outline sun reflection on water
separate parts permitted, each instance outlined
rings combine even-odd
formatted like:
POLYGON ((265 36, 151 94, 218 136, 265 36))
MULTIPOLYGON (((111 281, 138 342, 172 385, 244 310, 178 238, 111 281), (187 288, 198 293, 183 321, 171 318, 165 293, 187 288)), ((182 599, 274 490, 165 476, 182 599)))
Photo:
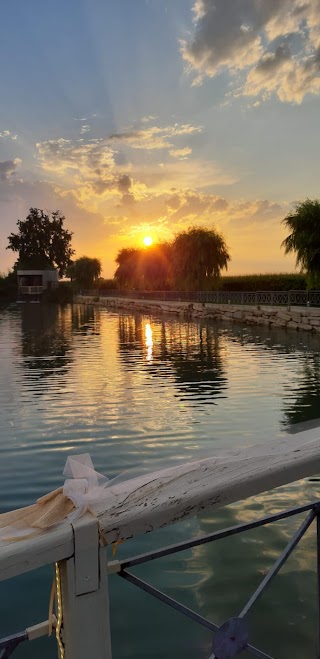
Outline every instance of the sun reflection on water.
POLYGON ((146 323, 145 330, 145 342, 147 349, 147 361, 151 361, 152 360, 153 346, 153 334, 152 330, 151 325, 150 323, 146 323))

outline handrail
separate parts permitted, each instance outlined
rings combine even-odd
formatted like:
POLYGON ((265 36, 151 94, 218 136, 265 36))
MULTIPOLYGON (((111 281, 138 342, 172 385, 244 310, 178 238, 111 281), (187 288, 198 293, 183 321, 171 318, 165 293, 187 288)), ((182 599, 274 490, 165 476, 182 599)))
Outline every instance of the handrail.
MULTIPOLYGON (((102 534, 108 544, 127 539, 185 519, 207 509, 216 509, 271 489, 320 472, 320 430, 316 428, 304 432, 301 443, 301 433, 271 442, 266 446, 255 446, 229 451, 215 457, 173 467, 116 484, 107 488, 105 500, 93 507, 102 534)), ((71 556, 74 550, 73 528, 67 520, 52 530, 40 533, 35 537, 12 543, 0 542, 0 581, 44 565, 65 559, 71 556)))
POLYGON ((24 286, 19 286, 19 292, 22 294, 41 294, 44 288, 43 286, 36 285, 38 286, 26 286, 22 285, 24 286))
POLYGON ((79 294, 92 297, 102 297, 111 298, 120 297, 132 299, 190 302, 216 304, 229 304, 255 306, 259 305, 278 306, 320 306, 320 290, 314 290, 310 291, 302 290, 276 291, 225 291, 221 290, 211 291, 159 291, 137 290, 116 290, 93 289, 91 290, 84 290, 79 294))
MULTIPOLYGON (((106 557, 102 540, 108 544, 151 531, 194 515, 205 509, 215 509, 288 483, 320 472, 320 428, 314 428, 261 445, 226 451, 217 456, 163 470, 112 485, 106 489, 105 499, 93 507, 92 512, 70 522, 66 520, 51 530, 17 542, 0 542, 0 581, 47 564, 55 563, 55 573, 57 612, 55 631, 60 659, 87 659, 88 655, 100 659, 112 659, 107 571, 108 575, 116 573, 160 600, 215 632, 210 659, 217 656, 216 648, 229 641, 239 649, 231 655, 223 655, 218 651, 218 657, 239 655, 243 648, 260 659, 271 659, 269 655, 250 644, 246 628, 241 621, 251 606, 264 591, 315 518, 317 522, 318 562, 320 566, 320 523, 319 504, 315 503, 276 515, 275 520, 300 513, 302 509, 309 510, 309 514, 252 596, 239 616, 228 621, 218 630, 216 625, 127 571, 130 562, 113 561, 106 566, 106 557)), ((167 554, 274 521, 269 517, 184 543, 131 559, 132 566, 167 554)), ((50 623, 46 622, 32 628, 32 635, 25 631, 0 640, 0 656, 9 657, 20 642, 45 634, 50 623)))

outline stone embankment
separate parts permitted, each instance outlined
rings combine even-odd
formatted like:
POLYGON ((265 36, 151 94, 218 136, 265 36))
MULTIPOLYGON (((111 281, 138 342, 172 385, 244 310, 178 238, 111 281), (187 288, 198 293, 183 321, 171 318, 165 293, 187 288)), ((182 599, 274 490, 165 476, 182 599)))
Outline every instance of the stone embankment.
POLYGON ((225 305, 205 303, 193 303, 174 301, 147 300, 126 298, 77 296, 76 301, 85 304, 94 304, 116 310, 131 312, 137 312, 145 314, 174 314, 184 319, 210 319, 227 322, 243 323, 249 325, 260 325, 270 327, 279 327, 320 333, 320 308, 300 307, 287 307, 265 306, 258 307, 242 305, 225 305))

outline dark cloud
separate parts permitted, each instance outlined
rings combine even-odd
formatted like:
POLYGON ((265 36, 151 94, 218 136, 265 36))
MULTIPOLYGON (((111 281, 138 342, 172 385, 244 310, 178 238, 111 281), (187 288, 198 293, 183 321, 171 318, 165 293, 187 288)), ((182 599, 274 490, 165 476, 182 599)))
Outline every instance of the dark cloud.
POLYGON ((132 185, 132 181, 129 175, 123 174, 119 176, 118 183, 118 188, 119 192, 123 193, 128 193, 128 192, 132 185))
POLYGON ((241 68, 246 65, 252 64, 256 59, 261 45, 260 33, 280 7, 281 3, 288 5, 288 0, 268 0, 264 2, 257 0, 198 0, 194 7, 196 18, 194 33, 190 41, 182 44, 183 57, 195 68, 200 70, 209 75, 215 75, 221 67, 241 68))
POLYGON ((304 2, 298 0, 196 0, 193 8, 195 16, 194 27, 190 38, 181 43, 181 50, 184 59, 196 73, 194 84, 200 83, 205 76, 214 77, 224 69, 234 78, 237 86, 236 96, 245 95, 266 97, 275 92, 281 101, 301 103, 307 93, 320 94, 319 68, 317 59, 320 35, 320 1, 304 2), (239 89, 239 71, 243 72, 243 83, 239 89), (292 53, 284 39, 290 38, 292 45, 292 53), (280 39, 281 43, 274 51, 275 44, 280 39))
POLYGON ((132 206, 134 203, 135 205, 135 198, 133 194, 131 193, 126 193, 122 195, 121 204, 123 205, 132 206))
POLYGON ((0 162, 0 181, 8 181, 13 177, 16 172, 17 167, 20 163, 21 162, 17 159, 13 160, 8 160, 0 162))
POLYGON ((258 63, 255 70, 259 73, 267 73, 274 72, 286 61, 291 59, 292 55, 289 47, 286 43, 277 47, 274 53, 265 53, 258 63))

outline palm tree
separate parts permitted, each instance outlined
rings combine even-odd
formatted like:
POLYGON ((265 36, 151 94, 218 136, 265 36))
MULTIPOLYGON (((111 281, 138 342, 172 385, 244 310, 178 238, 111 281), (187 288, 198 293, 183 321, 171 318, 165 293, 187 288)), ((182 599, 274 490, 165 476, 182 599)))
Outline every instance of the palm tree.
POLYGON ((286 253, 296 252, 296 264, 306 273, 309 287, 320 286, 320 200, 316 199, 314 200, 306 199, 305 201, 297 203, 293 212, 289 214, 284 218, 283 223, 291 232, 282 243, 286 253))
POLYGON ((224 238, 217 230, 194 227, 178 234, 174 240, 173 245, 173 261, 172 266, 178 288, 182 287, 188 290, 198 290, 211 288, 215 281, 219 278, 222 269, 227 268, 230 257, 224 238))

